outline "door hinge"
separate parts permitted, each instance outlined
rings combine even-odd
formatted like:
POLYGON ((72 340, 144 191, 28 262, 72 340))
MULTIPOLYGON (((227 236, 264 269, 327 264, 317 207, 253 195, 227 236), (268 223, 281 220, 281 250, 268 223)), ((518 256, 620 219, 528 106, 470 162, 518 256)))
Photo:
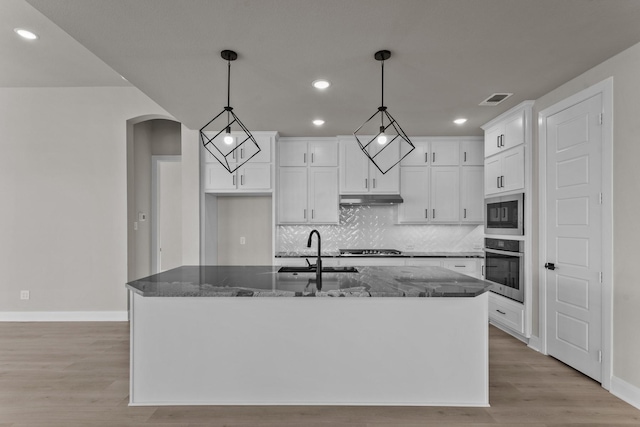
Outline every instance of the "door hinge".
POLYGON ((599 282, 602 283, 603 283, 603 273, 601 272, 599 272, 599 282))
POLYGON ((598 352, 598 362, 601 363, 602 361, 602 352, 600 349, 598 352))
POLYGON ((603 113, 600 113, 599 116, 599 124, 602 125, 603 123, 603 113))

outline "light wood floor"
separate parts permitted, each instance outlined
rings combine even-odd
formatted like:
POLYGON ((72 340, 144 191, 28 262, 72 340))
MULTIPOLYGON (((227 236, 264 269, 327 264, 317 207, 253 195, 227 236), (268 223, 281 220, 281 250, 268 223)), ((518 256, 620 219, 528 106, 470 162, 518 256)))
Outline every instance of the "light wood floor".
POLYGON ((640 425, 640 411, 611 395, 598 384, 555 360, 528 349, 525 345, 494 327, 490 327, 490 408, 396 407, 128 407, 129 336, 127 323, 0 323, 0 427, 48 427, 143 426, 156 425, 164 427, 245 426, 300 426, 413 427, 430 425, 447 427, 462 426, 524 426, 533 427, 554 426, 619 426, 640 425))

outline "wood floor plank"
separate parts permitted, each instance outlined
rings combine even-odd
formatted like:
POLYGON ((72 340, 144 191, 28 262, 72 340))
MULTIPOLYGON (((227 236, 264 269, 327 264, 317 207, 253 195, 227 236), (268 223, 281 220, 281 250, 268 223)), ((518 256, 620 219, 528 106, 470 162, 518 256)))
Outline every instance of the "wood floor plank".
POLYGON ((141 427, 155 425, 165 427, 344 427, 421 427, 428 426, 451 427, 483 427, 498 426, 553 427, 640 426, 640 411, 610 394, 597 383, 558 361, 529 349, 526 345, 494 327, 489 327, 490 357, 490 408, 418 407, 230 406, 129 407, 129 327, 127 322, 66 322, 62 323, 0 323, 0 427, 141 427))

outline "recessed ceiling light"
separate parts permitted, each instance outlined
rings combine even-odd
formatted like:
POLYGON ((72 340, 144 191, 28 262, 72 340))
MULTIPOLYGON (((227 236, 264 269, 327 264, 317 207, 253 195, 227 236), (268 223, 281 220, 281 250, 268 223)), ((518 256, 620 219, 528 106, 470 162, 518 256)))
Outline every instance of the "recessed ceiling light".
POLYGON ((322 126, 325 122, 324 120, 320 119, 315 119, 314 121, 313 119, 313 124, 317 126, 322 126))
POLYGON ((14 30, 17 34, 26 39, 30 40, 34 40, 38 38, 38 36, 34 33, 25 29, 19 28, 15 28, 14 30))
POLYGON ((331 85, 329 81, 323 80, 315 80, 312 84, 315 88, 320 89, 325 89, 329 87, 331 85))
POLYGON ((464 124, 467 120, 466 118, 458 118, 453 121, 455 124, 460 125, 464 124))

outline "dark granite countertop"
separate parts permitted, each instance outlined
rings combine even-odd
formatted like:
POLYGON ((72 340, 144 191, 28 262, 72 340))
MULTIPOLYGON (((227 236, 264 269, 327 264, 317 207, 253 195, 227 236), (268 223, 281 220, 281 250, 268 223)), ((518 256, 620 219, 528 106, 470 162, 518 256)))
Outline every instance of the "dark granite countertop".
POLYGON ((438 267, 356 267, 359 273, 323 273, 321 289, 316 288, 315 273, 278 273, 278 266, 183 266, 171 270, 127 283, 127 288, 140 295, 147 297, 287 297, 320 296, 353 297, 474 297, 483 293, 490 289, 490 283, 438 267))
MULTIPOLYGON (((409 251, 403 252, 399 255, 388 255, 383 257, 398 258, 484 258, 484 252, 480 250, 479 251, 467 252, 429 252, 409 251)), ((277 252, 275 255, 276 258, 313 258, 317 256, 315 251, 300 251, 298 252, 277 252)), ((321 257, 332 258, 371 258, 382 257, 384 256, 372 255, 355 256, 353 255, 341 256, 339 252, 329 251, 331 252, 323 252, 321 257)))

